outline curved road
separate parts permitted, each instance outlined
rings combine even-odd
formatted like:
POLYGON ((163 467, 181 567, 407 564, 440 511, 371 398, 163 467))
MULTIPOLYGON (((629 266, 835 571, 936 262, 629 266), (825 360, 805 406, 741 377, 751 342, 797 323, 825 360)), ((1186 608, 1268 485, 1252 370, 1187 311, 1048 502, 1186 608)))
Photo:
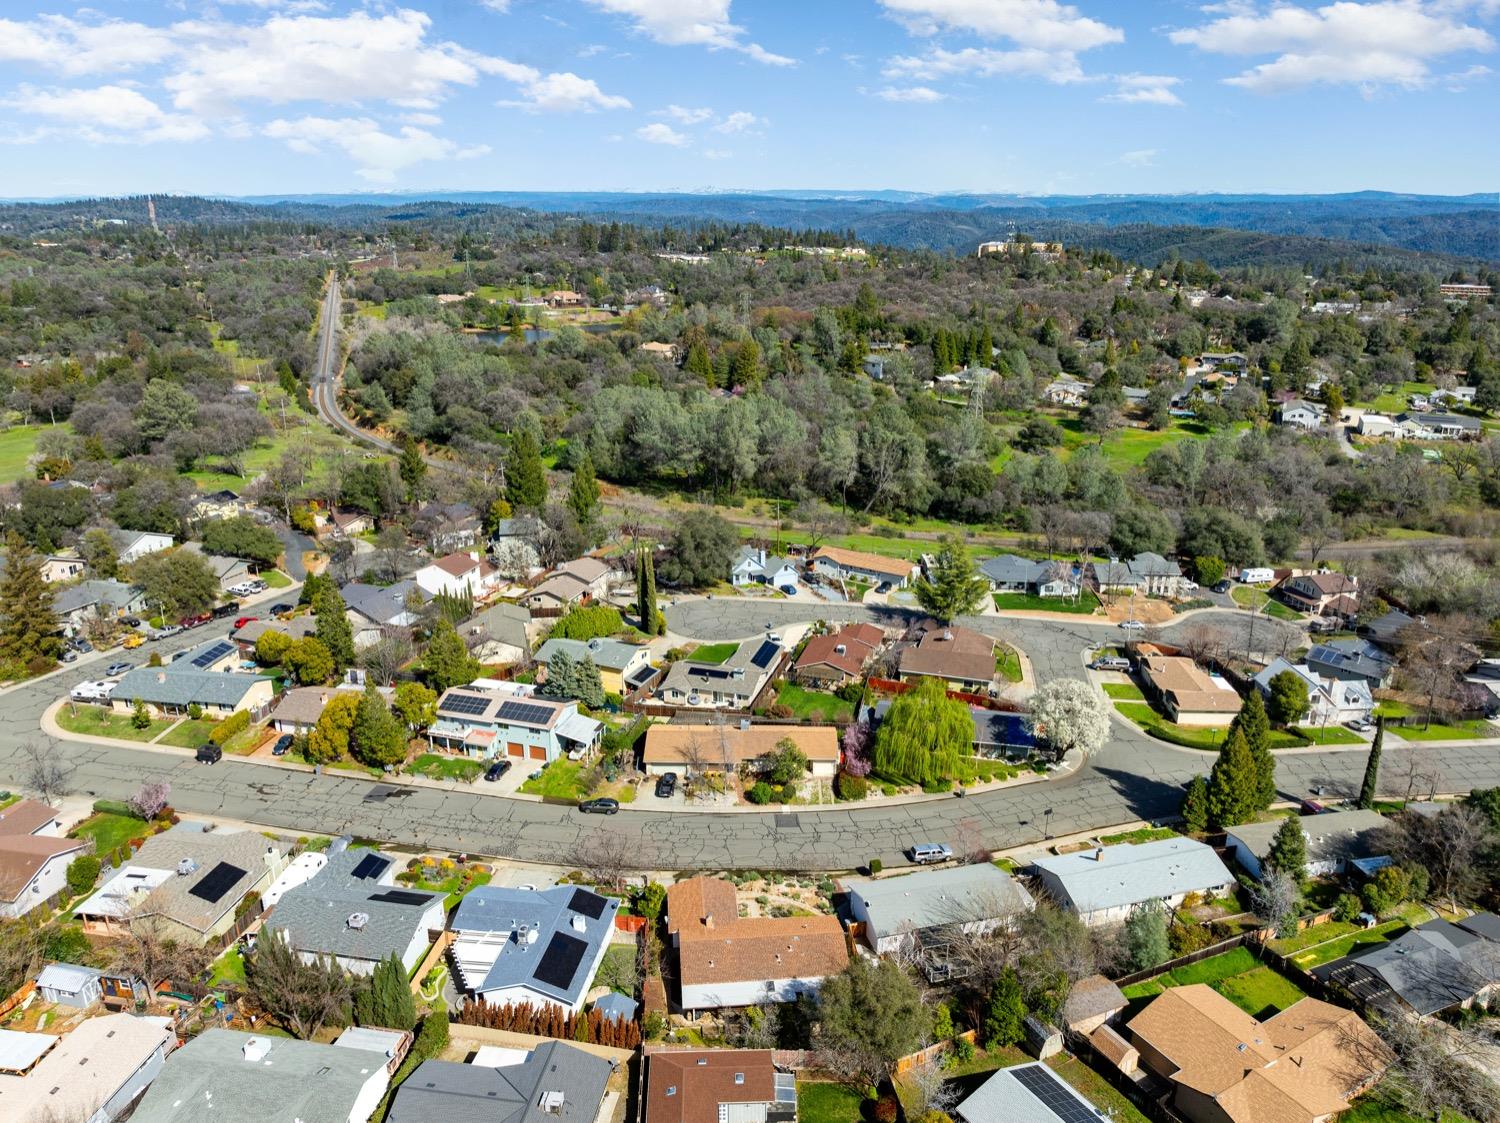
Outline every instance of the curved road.
MULTIPOLYGON (((768 868, 818 870, 847 869, 877 856, 890 865, 901 862, 900 851, 916 841, 937 840, 963 847, 1005 848, 1038 841, 1044 821, 1051 834, 1062 835, 1177 813, 1184 782, 1210 765, 1210 755, 1156 743, 1120 721, 1111 742, 1079 771, 1058 779, 958 798, 795 812, 669 812, 649 810, 650 799, 613 817, 582 816, 571 807, 487 795, 482 791, 387 785, 354 776, 311 773, 229 758, 214 766, 199 765, 180 753, 51 740, 54 751, 77 766, 72 787, 79 796, 126 798, 147 778, 162 777, 172 784, 172 804, 183 812, 227 817, 294 832, 350 833, 405 846, 493 855, 546 864, 581 864, 578 856, 607 835, 627 844, 631 867, 642 869, 768 868)), ((963 622, 1025 649, 1040 679, 1083 676, 1085 649, 1119 634, 1106 624, 979 617, 963 622)), ((44 708, 74 684, 99 672, 92 665, 68 669, 0 693, 0 778, 14 787, 24 786, 24 744, 49 740, 38 728, 44 708)), ((673 631, 706 639, 741 636, 808 617, 800 604, 692 601, 667 609, 673 631)), ((1359 750, 1280 753, 1278 780, 1287 796, 1304 797, 1315 787, 1351 794, 1357 789, 1367 754, 1359 750)), ((1500 784, 1500 755, 1491 744, 1414 750, 1442 770, 1441 788, 1451 791, 1500 784)), ((1382 774, 1392 792, 1402 792, 1410 749, 1387 749, 1382 774)), ((829 606, 819 614, 833 619, 865 619, 887 610, 829 606)), ((201 629, 156 644, 164 654, 207 638, 201 629)), ((1245 614, 1210 614, 1215 625, 1244 626, 1245 614)))

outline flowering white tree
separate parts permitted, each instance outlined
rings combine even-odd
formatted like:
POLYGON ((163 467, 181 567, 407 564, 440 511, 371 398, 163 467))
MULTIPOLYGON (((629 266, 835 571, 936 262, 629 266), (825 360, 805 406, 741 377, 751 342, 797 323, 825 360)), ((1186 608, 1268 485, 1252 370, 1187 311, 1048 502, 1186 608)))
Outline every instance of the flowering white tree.
POLYGON ((157 817, 167 806, 171 790, 171 784, 162 780, 151 780, 144 783, 135 795, 127 801, 134 813, 144 820, 151 820, 157 817))
POLYGON ((1039 740, 1044 739, 1053 747, 1059 757, 1071 750, 1077 750, 1087 755, 1101 748, 1109 736, 1110 726, 1108 711, 1104 700, 1090 683, 1067 679, 1049 682, 1041 686, 1032 697, 1030 720, 1033 733, 1039 740))

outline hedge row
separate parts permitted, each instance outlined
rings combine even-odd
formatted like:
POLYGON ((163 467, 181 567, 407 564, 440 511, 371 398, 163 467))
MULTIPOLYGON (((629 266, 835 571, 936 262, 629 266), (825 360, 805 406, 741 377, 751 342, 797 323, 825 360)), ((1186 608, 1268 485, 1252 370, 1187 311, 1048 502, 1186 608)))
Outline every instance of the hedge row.
POLYGON ((249 727, 251 720, 250 712, 242 710, 234 713, 214 727, 208 736, 211 742, 222 747, 233 736, 249 727))

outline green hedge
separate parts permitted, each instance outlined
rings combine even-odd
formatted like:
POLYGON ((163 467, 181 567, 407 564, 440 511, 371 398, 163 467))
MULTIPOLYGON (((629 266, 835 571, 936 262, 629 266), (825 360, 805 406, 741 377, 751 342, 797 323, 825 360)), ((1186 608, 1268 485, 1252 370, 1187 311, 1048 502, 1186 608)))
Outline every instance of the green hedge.
POLYGON ((128 804, 122 801, 103 799, 93 802, 93 810, 98 813, 118 815, 133 818, 141 818, 128 804))
POLYGON ((249 727, 252 718, 248 711, 238 711, 216 725, 209 735, 209 740, 213 743, 222 747, 230 738, 249 727))

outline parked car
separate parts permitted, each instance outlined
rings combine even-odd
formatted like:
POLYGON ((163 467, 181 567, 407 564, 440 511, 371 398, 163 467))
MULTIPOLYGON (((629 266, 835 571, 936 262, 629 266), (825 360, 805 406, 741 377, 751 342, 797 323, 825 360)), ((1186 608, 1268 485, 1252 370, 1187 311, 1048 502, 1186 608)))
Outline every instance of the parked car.
POLYGON ((253 615, 245 615, 236 618, 233 625, 234 629, 238 630, 244 627, 249 623, 258 620, 258 617, 253 615))
POLYGON ((289 750, 295 740, 294 736, 290 734, 285 734, 278 738, 272 749, 272 756, 278 756, 285 755, 289 750))
POLYGON ((1147 625, 1140 620, 1130 619, 1120 623, 1119 627, 1123 629, 1136 631, 1145 630, 1147 625))
POLYGON ((192 615, 181 618, 178 622, 180 628, 185 629, 195 628, 211 621, 213 617, 211 613, 199 613, 201 614, 192 615))
POLYGON ((779 587, 779 591, 788 596, 795 596, 797 592, 796 586, 789 584, 784 584, 779 587))
POLYGON ((141 627, 142 621, 138 618, 132 615, 128 615, 122 618, 121 622, 124 626, 134 629, 141 627))
POLYGON ((71 690, 69 696, 72 701, 97 703, 109 700, 117 684, 100 680, 81 682, 71 690))
POLYGON ((892 590, 892 584, 889 582, 881 582, 876 588, 876 594, 889 594, 892 590))
POLYGON ((164 639, 178 634, 183 631, 183 627, 179 624, 167 624, 154 632, 153 638, 158 639, 164 639))
POLYGON ((511 760, 496 760, 489 765, 484 774, 484 780, 492 782, 497 781, 507 773, 512 766, 511 760))
POLYGON ((108 677, 112 677, 122 675, 133 668, 133 664, 123 661, 118 661, 112 663, 107 666, 104 673, 108 677))
POLYGON ((1345 723, 1348 728, 1354 731, 1363 733, 1375 730, 1375 725, 1371 720, 1361 718, 1351 720, 1345 723))
POLYGON ((210 764, 216 763, 223 758, 223 749, 219 745, 208 742, 199 746, 195 753, 195 759, 200 762, 210 764))
POLYGON ((658 779, 655 786, 655 797, 660 798, 670 798, 675 792, 678 778, 676 772, 668 772, 661 775, 658 779))
POLYGON ((294 610, 295 606, 288 603, 279 603, 272 606, 268 611, 271 616, 280 616, 284 614, 291 614, 294 610))
POLYGON ((620 805, 617 800, 610 798, 597 798, 583 801, 579 803, 578 808, 581 813, 612 815, 619 811, 620 805))
POLYGON ((233 615, 239 611, 239 606, 232 601, 223 605, 217 606, 209 613, 210 619, 223 619, 233 615))
POLYGON ((1106 671, 1130 671, 1130 660, 1117 656, 1103 656, 1095 659, 1090 665, 1091 669, 1106 671))
POLYGON ((1221 580, 1212 586, 1213 591, 1220 594, 1226 594, 1230 593, 1232 586, 1232 582, 1227 578, 1221 580))
POLYGON ((927 843, 914 844, 907 853, 911 861, 916 864, 931 864, 951 860, 953 856, 953 850, 947 844, 927 843))
POLYGON ((75 651, 81 654, 91 653, 94 649, 90 642, 80 637, 73 637, 67 641, 67 645, 75 651))
POLYGON ((66 649, 60 654, 60 659, 64 664, 69 664, 77 661, 78 657, 78 653, 70 649, 66 649))

